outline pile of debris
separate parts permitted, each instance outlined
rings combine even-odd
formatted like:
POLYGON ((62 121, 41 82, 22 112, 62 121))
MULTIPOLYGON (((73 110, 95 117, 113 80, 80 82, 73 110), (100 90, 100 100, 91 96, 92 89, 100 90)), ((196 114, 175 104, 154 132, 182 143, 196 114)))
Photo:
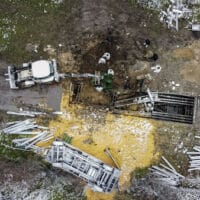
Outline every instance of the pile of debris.
POLYGON ((28 120, 21 121, 17 121, 9 122, 5 124, 5 128, 0 131, 3 132, 7 134, 33 134, 33 132, 29 130, 32 130, 38 128, 38 126, 35 121, 31 119, 26 119, 28 120))
MULTIPOLYGON (((175 0, 171 0, 167 2, 164 0, 137 0, 137 3, 141 6, 151 9, 158 10, 160 13, 160 22, 165 23, 168 25, 168 28, 175 28, 178 32, 179 28, 179 20, 182 19, 188 20, 191 19, 191 21, 196 22, 196 20, 193 20, 193 18, 193 13, 194 15, 196 8, 193 6, 200 3, 199 1, 193 1, 175 0)), ((187 27, 193 31, 200 31, 200 26, 197 24, 190 23, 187 27)))
POLYGON ((185 4, 184 4, 182 0, 171 0, 171 4, 168 7, 166 11, 164 11, 162 10, 160 14, 160 21, 163 22, 167 23, 169 29, 170 28, 175 28, 178 32, 179 26, 179 19, 187 19, 187 20, 191 18, 192 16, 192 10, 188 8, 189 7, 185 4))
MULTIPOLYGON (((54 139, 54 134, 47 127, 39 126, 34 119, 27 119, 23 121, 15 121, 6 123, 0 133, 3 133, 7 135, 19 135, 21 136, 11 140, 15 146, 9 146, 5 144, 1 144, 7 147, 13 149, 25 150, 29 150, 41 155, 50 163, 55 167, 61 168, 61 169, 81 178, 88 183, 88 184, 94 191, 105 192, 110 192, 116 187, 120 173, 120 170, 112 167, 104 163, 100 160, 70 145, 63 141, 55 140, 50 148, 45 148, 37 146, 39 142, 48 142, 54 139), (23 137, 22 135, 31 135, 31 137, 23 137)), ((72 138, 67 138, 67 140, 72 138)))
POLYGON ((49 131, 49 128, 43 126, 39 126, 34 119, 27 119, 23 121, 15 121, 6 123, 4 128, 1 131, 0 129, 0 133, 4 133, 10 135, 33 135, 33 137, 20 138, 14 139, 12 140, 14 144, 18 147, 22 148, 26 150, 28 149, 32 150, 37 153, 38 153, 43 149, 36 146, 35 145, 35 144, 42 141, 43 142, 45 142, 54 138, 54 134, 49 131))
POLYGON ((154 179, 162 181, 172 186, 179 186, 181 182, 185 179, 185 177, 178 173, 175 169, 169 162, 166 158, 162 156, 163 161, 168 165, 160 164, 160 167, 156 166, 153 166, 150 168, 151 174, 156 178, 154 179))
POLYGON ((50 140, 54 138, 53 134, 48 132, 49 131, 44 131, 40 133, 35 136, 30 138, 26 138, 14 139, 12 140, 13 142, 16 146, 21 148, 33 150, 36 153, 41 153, 39 152, 43 149, 35 145, 36 143, 41 142, 45 142, 50 140))
MULTIPOLYGON (((188 172, 200 170, 200 146, 195 146, 193 147, 194 151, 190 152, 187 152, 188 156, 189 154, 190 162, 189 160, 190 165, 188 171, 188 172)), ((200 136, 195 136, 195 138, 200 139, 200 136)))
POLYGON ((137 3, 141 6, 151 9, 160 9, 161 8, 163 4, 163 0, 137 0, 137 3))
POLYGON ((6 127, 4 129, 0 130, 0 132, 3 132, 7 134, 21 134, 25 135, 34 134, 38 134, 42 131, 37 132, 33 132, 32 130, 37 129, 41 129, 39 130, 43 129, 47 130, 49 128, 42 126, 38 126, 40 125, 36 124, 36 121, 32 119, 27 119, 23 121, 17 121, 9 122, 5 124, 6 127))

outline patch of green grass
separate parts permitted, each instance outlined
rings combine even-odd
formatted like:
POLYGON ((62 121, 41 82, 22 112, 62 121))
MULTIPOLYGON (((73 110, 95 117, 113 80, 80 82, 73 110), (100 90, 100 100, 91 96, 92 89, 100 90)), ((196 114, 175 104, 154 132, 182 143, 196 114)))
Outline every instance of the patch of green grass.
POLYGON ((49 44, 54 45, 58 45, 61 36, 66 32, 70 32, 70 28, 66 25, 68 20, 69 23, 72 17, 71 15, 72 9, 74 4, 78 2, 77 0, 64 0, 63 3, 57 4, 50 0, 10 0, 8 1, 1 2, 0 15, 0 44, 3 46, 0 49, 0 53, 4 60, 15 63, 20 64, 23 62, 38 59, 41 57, 47 57, 46 53, 43 51, 43 47, 49 44), (38 52, 28 52, 26 49, 26 45, 29 43, 34 45, 39 44, 38 52))
POLYGON ((132 177, 137 178, 135 179, 139 179, 146 176, 148 172, 148 167, 143 167, 145 168, 136 168, 132 173, 132 177))
POLYGON ((196 17, 197 20, 200 21, 200 15, 199 13, 196 17))
POLYGON ((66 133, 64 133, 62 137, 62 140, 69 144, 71 144, 73 138, 66 133))
MULTIPOLYGON (((0 159, 2 159, 15 163, 22 163, 26 160, 33 160, 38 162, 38 165, 42 166, 44 168, 48 169, 52 169, 52 165, 51 164, 46 162, 44 158, 37 154, 31 151, 24 151, 23 149, 12 149, 13 146, 14 148, 12 141, 13 139, 17 138, 17 135, 9 135, 2 133, 0 136, 0 159)), ((20 138, 22 138, 21 136, 20 138)))
POLYGON ((59 189, 53 189, 55 190, 51 191, 51 196, 49 200, 53 199, 54 200, 66 200, 64 199, 71 200, 86 200, 88 199, 84 196, 80 196, 80 194, 77 194, 74 189, 73 186, 69 185, 66 185, 62 188, 64 189, 57 188, 59 189))
POLYGON ((135 0, 129 0, 130 7, 133 8, 135 6, 136 2, 135 0))
POLYGON ((135 197, 131 194, 128 194, 123 192, 122 194, 122 192, 115 195, 115 200, 138 200, 141 198, 135 197))
POLYGON ((2 133, 0 136, 0 158, 6 159, 6 160, 14 162, 20 162, 24 160, 32 157, 32 158, 34 157, 34 153, 27 151, 18 150, 7 147, 4 145, 12 146, 12 139, 16 136, 9 136, 7 135, 2 133))

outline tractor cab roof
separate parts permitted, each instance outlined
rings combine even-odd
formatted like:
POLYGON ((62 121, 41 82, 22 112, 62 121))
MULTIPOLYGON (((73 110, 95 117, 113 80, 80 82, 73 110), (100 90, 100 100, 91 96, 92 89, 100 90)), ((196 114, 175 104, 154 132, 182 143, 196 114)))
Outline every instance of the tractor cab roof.
POLYGON ((32 63, 32 74, 34 78, 44 78, 50 75, 51 71, 51 67, 49 61, 43 60, 38 60, 40 61, 36 61, 32 63))

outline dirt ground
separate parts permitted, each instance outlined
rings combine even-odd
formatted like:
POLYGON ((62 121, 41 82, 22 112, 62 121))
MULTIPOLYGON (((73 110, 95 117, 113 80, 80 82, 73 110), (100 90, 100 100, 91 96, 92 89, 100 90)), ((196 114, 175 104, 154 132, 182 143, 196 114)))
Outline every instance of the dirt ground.
MULTIPOLYGON (((168 30, 166 26, 159 22, 157 12, 144 9, 132 4, 126 0, 65 0, 61 3, 51 0, 44 1, 40 0, 12 0, 0 2, 0 110, 13 110, 23 104, 42 105, 57 110, 61 109, 64 113, 62 117, 50 122, 49 126, 55 130, 55 137, 61 136, 66 130, 73 138, 73 145, 101 159, 111 165, 115 166, 104 154, 103 149, 109 146, 113 149, 114 154, 119 160, 122 170, 119 185, 124 191, 130 186, 131 172, 138 167, 147 167, 155 162, 159 162, 159 155, 165 155, 180 173, 187 175, 188 159, 185 153, 195 143, 194 136, 198 131, 199 125, 196 127, 174 123, 162 122, 121 115, 114 115, 108 112, 109 100, 109 93, 98 93, 91 84, 90 80, 78 79, 84 83, 81 98, 81 104, 69 106, 68 100, 70 80, 63 80, 62 84, 47 86, 38 86, 30 89, 15 91, 11 91, 3 75, 6 71, 6 66, 12 63, 19 64, 37 59, 44 59, 57 58, 59 66, 59 71, 65 73, 93 73, 98 70, 104 73, 111 67, 114 71, 114 92, 124 92, 125 79, 129 76, 131 83, 131 88, 129 92, 134 93, 136 89, 136 77, 148 74, 150 80, 146 81, 142 90, 148 87, 153 91, 177 93, 179 94, 200 95, 200 72, 198 64, 200 59, 199 52, 200 44, 195 36, 183 27, 177 32, 173 30, 168 30), (104 52, 111 52, 111 59, 105 66, 98 65, 98 61, 104 52), (156 65, 161 65, 161 71, 157 74, 150 68, 156 65), (150 53, 155 53, 159 56, 157 61, 147 58, 150 53), (147 38, 151 41, 150 45, 145 48, 144 43, 147 38), (92 144, 87 143, 88 139, 92 139, 92 144)), ((115 199, 114 194, 104 197, 87 189, 86 193, 89 200, 115 199)), ((3 174, 8 174, 12 171, 18 172, 18 168, 7 167, 3 174)), ((1 160, 0 169, 8 165, 1 160)), ((25 171, 22 177, 31 172, 25 171)), ((46 146, 50 144, 38 144, 46 146)))
MULTIPOLYGON (((134 74, 129 72, 135 70, 134 64, 139 60, 147 61, 145 55, 151 51, 157 53, 161 59, 165 51, 173 48, 177 46, 182 46, 193 39, 192 34, 184 29, 177 32, 166 29, 158 20, 157 14, 131 4, 126 1, 94 1, 90 0, 84 1, 74 1, 66 0, 61 4, 54 4, 49 0, 46 3, 33 0, 29 3, 16 0, 11 3, 2 2, 0 6, 2 28, 1 32, 2 48, 0 52, 0 59, 7 64, 10 63, 20 64, 24 62, 36 59, 55 57, 58 58, 61 72, 74 72, 93 73, 96 71, 106 72, 108 68, 112 68, 115 72, 114 85, 114 89, 124 88, 125 77, 129 76, 132 80, 132 86, 135 84, 134 74), (98 66, 98 60, 102 55, 106 51, 111 53, 111 61, 104 66, 98 66), (147 49, 143 44, 146 38, 151 41, 151 45, 147 49), (14 30, 4 39, 5 35, 12 26, 14 30), (13 13, 17 13, 17 17, 13 18, 13 13)), ((100 101, 91 97, 84 92, 82 101, 89 103, 99 103, 100 101)), ((83 80, 85 85, 94 96, 99 96, 88 82, 83 80)), ((164 71, 166 81, 171 76, 170 68, 164 71)), ((40 87, 41 93, 45 93, 48 89, 40 87)), ((152 81, 160 85, 160 79, 152 81)), ((59 93, 60 89, 56 89, 52 94, 59 93)), ((157 63, 150 61, 150 66, 157 63)), ((33 89, 35 97, 38 96, 33 89)), ((161 80, 162 74, 158 74, 161 80)), ((2 80, 2 86, 6 88, 2 80)), ((28 94, 25 96, 32 96, 28 94)), ((59 106, 52 106, 57 108, 59 106)))
POLYGON ((198 96, 200 91, 199 88, 199 69, 198 65, 199 59, 199 41, 197 40, 186 45, 174 48, 173 50, 167 51, 162 54, 160 60, 156 63, 158 64, 162 67, 161 72, 157 74, 155 72, 153 75, 154 79, 152 82, 151 87, 155 90, 174 93, 191 95, 198 96))
POLYGON ((39 159, 35 158, 33 160, 29 159, 23 161, 15 162, 15 164, 10 161, 6 161, 1 158, 0 161, 1 163, 0 168, 1 172, 0 179, 0 199, 25 199, 29 200, 36 199, 63 199, 66 197, 71 200, 73 195, 73 199, 82 200, 83 198, 82 194, 83 192, 83 184, 80 180, 75 178, 69 174, 64 173, 61 171, 56 171, 52 169, 47 168, 39 159))

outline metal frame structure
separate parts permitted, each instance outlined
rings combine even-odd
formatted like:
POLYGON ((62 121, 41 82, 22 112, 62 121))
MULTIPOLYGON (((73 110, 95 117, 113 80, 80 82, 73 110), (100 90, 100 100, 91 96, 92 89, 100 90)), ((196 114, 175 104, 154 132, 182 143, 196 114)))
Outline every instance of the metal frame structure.
POLYGON ((118 110, 126 108, 131 105, 138 105, 143 104, 145 112, 144 117, 150 117, 154 119, 155 119, 178 122, 184 123, 193 124, 195 120, 196 102, 196 98, 192 96, 181 95, 165 93, 151 92, 148 88, 147 93, 134 97, 123 99, 119 99, 121 100, 114 99, 112 106, 114 110, 118 110))
POLYGON ((116 185, 118 181, 118 178, 120 174, 119 170, 108 165, 104 163, 100 160, 74 147, 62 141, 54 141, 52 146, 48 153, 46 158, 48 162, 49 162, 55 167, 60 168, 82 179, 87 182, 90 187, 94 190, 100 192, 111 192, 116 185))
POLYGON ((186 123, 191 124, 194 122, 194 115, 195 101, 195 97, 179 95, 171 94, 159 93, 158 95, 159 101, 155 102, 153 111, 152 112, 152 118, 157 119, 186 123))

